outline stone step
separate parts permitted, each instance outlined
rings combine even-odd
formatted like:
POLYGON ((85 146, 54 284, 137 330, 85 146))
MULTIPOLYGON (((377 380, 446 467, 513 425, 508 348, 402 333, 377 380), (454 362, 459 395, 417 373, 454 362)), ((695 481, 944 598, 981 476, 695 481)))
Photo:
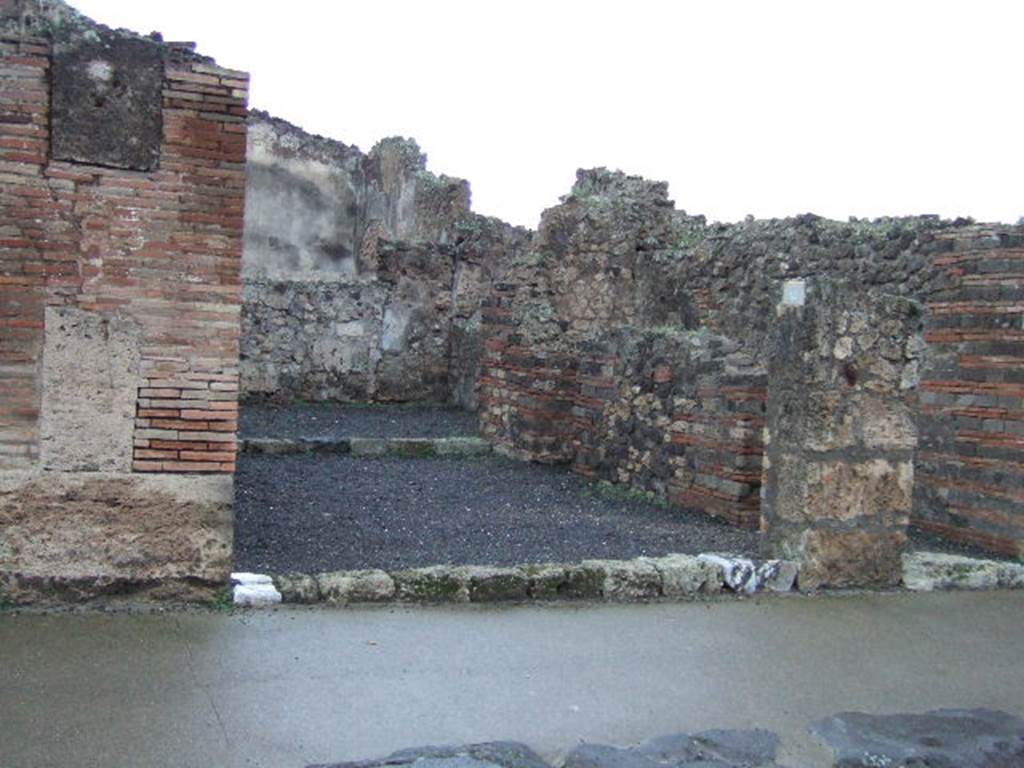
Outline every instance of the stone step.
POLYGON ((272 455, 323 453, 345 454, 360 457, 394 456, 408 458, 422 458, 438 456, 476 456, 490 454, 493 446, 482 437, 461 437, 421 438, 380 438, 372 437, 283 439, 279 438, 245 438, 239 441, 239 450, 244 453, 272 455))

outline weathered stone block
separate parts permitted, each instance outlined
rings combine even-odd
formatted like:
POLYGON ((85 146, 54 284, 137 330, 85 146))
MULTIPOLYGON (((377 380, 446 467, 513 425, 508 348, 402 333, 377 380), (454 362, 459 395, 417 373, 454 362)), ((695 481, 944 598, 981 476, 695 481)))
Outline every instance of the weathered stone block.
POLYGON ((888 587, 897 585, 902 577, 901 555, 906 543, 905 530, 835 530, 817 528, 805 532, 801 543, 802 559, 799 578, 801 589, 864 587, 888 587))
POLYGON ((614 600, 626 600, 658 597, 661 593, 662 585, 661 575, 658 569, 652 564, 643 560, 620 561, 610 560, 586 560, 582 562, 582 567, 601 571, 604 575, 602 594, 605 599, 614 600))
POLYGON ((413 766, 436 768, 551 768, 532 750, 522 743, 505 741, 455 746, 433 746, 403 749, 382 759, 354 762, 345 762, 328 765, 311 766, 308 768, 407 768, 413 766))
POLYGON ((274 585, 281 594, 283 603, 315 603, 321 601, 320 585, 316 577, 306 574, 284 574, 273 578, 274 585))
POLYGON ((604 569, 583 565, 579 566, 550 564, 524 566, 523 570, 529 576, 529 596, 535 599, 546 600, 569 599, 596 599, 601 598, 605 579, 604 569))
POLYGON ((716 594, 722 589, 724 573, 720 565, 691 555, 674 554, 659 558, 641 558, 641 560, 654 566, 661 576, 662 592, 666 597, 682 597, 700 594, 716 594))
POLYGON ((1024 587, 1024 565, 934 552, 912 552, 903 555, 903 583, 906 588, 915 591, 928 591, 950 589, 990 589, 1000 587, 1016 588, 1024 587))
POLYGON ((959 710, 949 709, 916 714, 879 715, 853 712, 846 712, 812 723, 811 731, 834 751, 836 768, 862 768, 926 766, 957 768, 1007 768, 1024 764, 1024 720, 1004 712, 986 709, 959 710))
POLYGON ((822 519, 847 521, 868 517, 882 518, 892 524, 905 525, 909 519, 913 490, 913 463, 908 459, 898 460, 878 457, 861 460, 852 458, 802 463, 782 459, 778 482, 782 492, 774 509, 777 519, 794 522, 810 522, 822 519))
POLYGON ((368 602, 379 602, 389 600, 396 595, 396 580, 383 570, 363 570, 361 571, 341 571, 317 574, 316 580, 322 599, 328 602, 342 604, 368 602))
POLYGON ((482 438, 467 437, 436 438, 433 442, 435 454, 441 456, 470 456, 485 455, 492 452, 492 445, 482 438))
POLYGON ((107 473, 0 472, 0 576, 8 585, 9 595, 15 600, 61 596, 72 600, 137 591, 157 592, 163 597, 190 597, 198 586, 223 586, 230 572, 233 536, 232 519, 233 486, 231 476, 190 476, 107 473))
POLYGON ((800 560, 801 587, 889 586, 897 583, 901 567, 899 558, 912 505, 914 476, 912 460, 916 439, 904 372, 916 363, 917 349, 913 341, 920 332, 920 311, 906 300, 868 295, 861 288, 818 281, 806 307, 782 307, 771 337, 762 523, 767 551, 773 556, 800 560))
POLYGON ((776 768, 774 760, 781 740, 773 733, 760 729, 748 730, 711 730, 691 735, 684 733, 673 734, 656 738, 637 746, 623 747, 583 743, 573 749, 565 759, 564 768, 658 768, 663 765, 680 768, 776 768))
POLYGON ((469 566, 465 569, 468 580, 469 597, 472 602, 490 602, 524 600, 528 595, 529 580, 527 576, 520 568, 502 568, 478 566, 469 566))
POLYGON ((140 375, 141 332, 137 324, 123 317, 103 315, 67 307, 53 307, 46 310, 43 358, 41 432, 41 463, 48 470, 130 472, 132 464, 133 436, 138 390, 143 380, 140 375))
POLYGON ((411 569, 393 573, 398 600, 413 602, 438 603, 453 602, 459 603, 468 602, 470 598, 468 579, 465 569, 460 567, 442 565, 425 568, 411 569))

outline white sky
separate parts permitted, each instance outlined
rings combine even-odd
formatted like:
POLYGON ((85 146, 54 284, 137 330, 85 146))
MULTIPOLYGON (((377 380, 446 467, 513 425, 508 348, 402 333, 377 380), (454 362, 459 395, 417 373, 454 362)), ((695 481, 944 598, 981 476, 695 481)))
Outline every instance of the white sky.
POLYGON ((721 221, 812 212, 835 218, 932 213, 1014 223, 1024 212, 1024 46, 1024 3, 1019 0, 889 0, 664 1, 646 0, 406 0, 70 0, 71 4, 101 23, 143 32, 162 31, 166 40, 196 40, 201 52, 252 74, 250 104, 318 133, 367 149, 385 135, 413 136, 428 155, 430 170, 469 179, 476 211, 535 228, 540 213, 570 189, 577 168, 603 165, 668 182, 677 207, 721 221))

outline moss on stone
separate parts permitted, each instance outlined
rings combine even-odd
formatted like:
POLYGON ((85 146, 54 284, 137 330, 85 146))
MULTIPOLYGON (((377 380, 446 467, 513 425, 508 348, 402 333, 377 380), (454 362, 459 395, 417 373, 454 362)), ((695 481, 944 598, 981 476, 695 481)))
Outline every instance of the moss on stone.
POLYGON ((306 574, 286 574, 273 577, 274 586, 282 594, 282 601, 286 603, 315 603, 320 601, 322 596, 318 582, 313 576, 306 574))
POLYGON ((399 600, 411 602, 438 603, 453 602, 467 602, 469 598, 464 569, 447 566, 437 566, 432 568, 413 569, 392 573, 396 586, 396 593, 399 600))
POLYGON ((522 570, 514 568, 469 568, 469 594, 471 602, 494 602, 526 599, 528 595, 529 580, 527 576, 522 570))
POLYGON ((604 573, 599 569, 581 565, 565 565, 545 564, 547 565, 524 566, 523 569, 529 579, 529 596, 535 599, 546 600, 571 599, 596 599, 603 596, 604 573))

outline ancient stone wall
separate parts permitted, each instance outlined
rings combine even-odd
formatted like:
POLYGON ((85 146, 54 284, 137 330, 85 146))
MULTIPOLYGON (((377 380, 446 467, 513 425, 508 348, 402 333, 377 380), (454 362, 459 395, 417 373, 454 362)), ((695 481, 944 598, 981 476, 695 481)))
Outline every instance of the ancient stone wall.
POLYGON ((606 331, 633 326, 687 328, 690 313, 682 300, 682 287, 663 256, 663 244, 672 240, 675 214, 665 185, 602 170, 580 173, 572 191, 559 206, 546 210, 529 248, 515 254, 484 306, 485 351, 481 376, 481 430, 503 453, 537 461, 570 461, 575 433, 571 415, 578 391, 577 376, 581 343, 598 339, 606 331))
POLYGON ((788 219, 752 220, 726 225, 717 224, 690 230, 682 239, 675 261, 685 276, 686 296, 695 310, 695 322, 731 338, 753 352, 763 355, 785 281, 794 279, 839 281, 860 287, 866 294, 902 296, 922 301, 949 282, 949 276, 932 268, 932 255, 945 249, 943 233, 968 228, 968 220, 948 221, 932 216, 838 222, 808 214, 788 219))
POLYGON ((451 401, 473 405, 480 346, 478 308, 508 252, 526 240, 526 232, 470 212, 467 182, 426 172, 426 158, 412 140, 385 139, 365 155, 356 148, 310 134, 262 112, 250 117, 244 264, 242 383, 243 395, 287 399, 359 401, 451 401))
POLYGON ((808 284, 806 297, 781 304, 778 321, 773 325, 768 348, 768 398, 762 523, 768 555, 801 562, 802 587, 896 586, 900 579, 914 483, 913 458, 918 439, 912 413, 921 351, 922 305, 894 296, 871 296, 861 287, 820 280, 808 284))
POLYGON ((59 2, 0 0, 0 577, 8 594, 64 582, 79 591, 222 582, 230 566, 232 477, 236 446, 241 247, 244 193, 247 74, 222 68, 189 48, 98 26, 59 2))
POLYGON ((530 247, 518 253, 484 304, 485 351, 481 378, 482 430, 502 452, 529 460, 572 463, 578 471, 652 490, 676 502, 747 524, 757 518, 756 480, 761 453, 754 426, 763 414, 765 388, 751 385, 743 397, 749 426, 730 425, 727 451, 698 460, 695 451, 700 430, 729 423, 728 389, 721 385, 700 387, 701 376, 717 373, 693 371, 681 347, 672 352, 664 344, 608 342, 610 338, 693 338, 686 333, 705 328, 761 372, 772 360, 768 342, 779 317, 775 313, 787 281, 804 281, 807 286, 851 285, 866 302, 894 296, 923 304, 927 342, 906 369, 912 392, 923 369, 922 408, 911 402, 923 432, 913 522, 926 529, 1007 553, 1021 552, 1021 500, 1019 363, 1021 351, 1021 227, 981 227, 968 220, 946 221, 930 216, 840 223, 813 216, 718 225, 673 209, 664 186, 599 169, 581 172, 571 193, 545 214, 530 247), (692 436, 681 437, 668 381, 653 381, 652 354, 671 368, 671 387, 695 387, 704 394, 691 409, 692 436), (667 447, 691 440, 687 461, 717 467, 716 472, 687 474, 676 462, 677 484, 665 483, 667 447))
POLYGON ((1023 228, 924 217, 839 223, 812 216, 719 225, 674 209, 666 185, 601 169, 580 172, 571 193, 544 214, 536 234, 470 212, 467 182, 430 174, 415 142, 388 138, 366 154, 258 113, 247 126, 247 77, 179 45, 98 26, 57 0, 0 0, 0 589, 15 600, 54 588, 75 596, 139 588, 174 596, 222 582, 230 566, 232 495, 239 387, 249 396, 350 400, 448 400, 480 409, 482 430, 501 452, 529 460, 570 463, 581 474, 626 484, 749 527, 762 517, 771 547, 804 560, 812 584, 888 583, 907 515, 920 528, 1012 555, 1024 552, 1023 228), (801 286, 811 304, 799 314, 775 312, 783 293, 801 286), (847 495, 842 509, 830 503, 832 491, 847 495), (767 407, 768 464, 762 439, 767 407))
POLYGON ((624 330, 582 349, 577 380, 579 388, 573 411, 576 421, 573 448, 575 472, 651 492, 682 507, 710 510, 741 527, 756 528, 759 523, 763 415, 767 378, 764 370, 737 349, 737 343, 706 331, 660 330, 624 330))

